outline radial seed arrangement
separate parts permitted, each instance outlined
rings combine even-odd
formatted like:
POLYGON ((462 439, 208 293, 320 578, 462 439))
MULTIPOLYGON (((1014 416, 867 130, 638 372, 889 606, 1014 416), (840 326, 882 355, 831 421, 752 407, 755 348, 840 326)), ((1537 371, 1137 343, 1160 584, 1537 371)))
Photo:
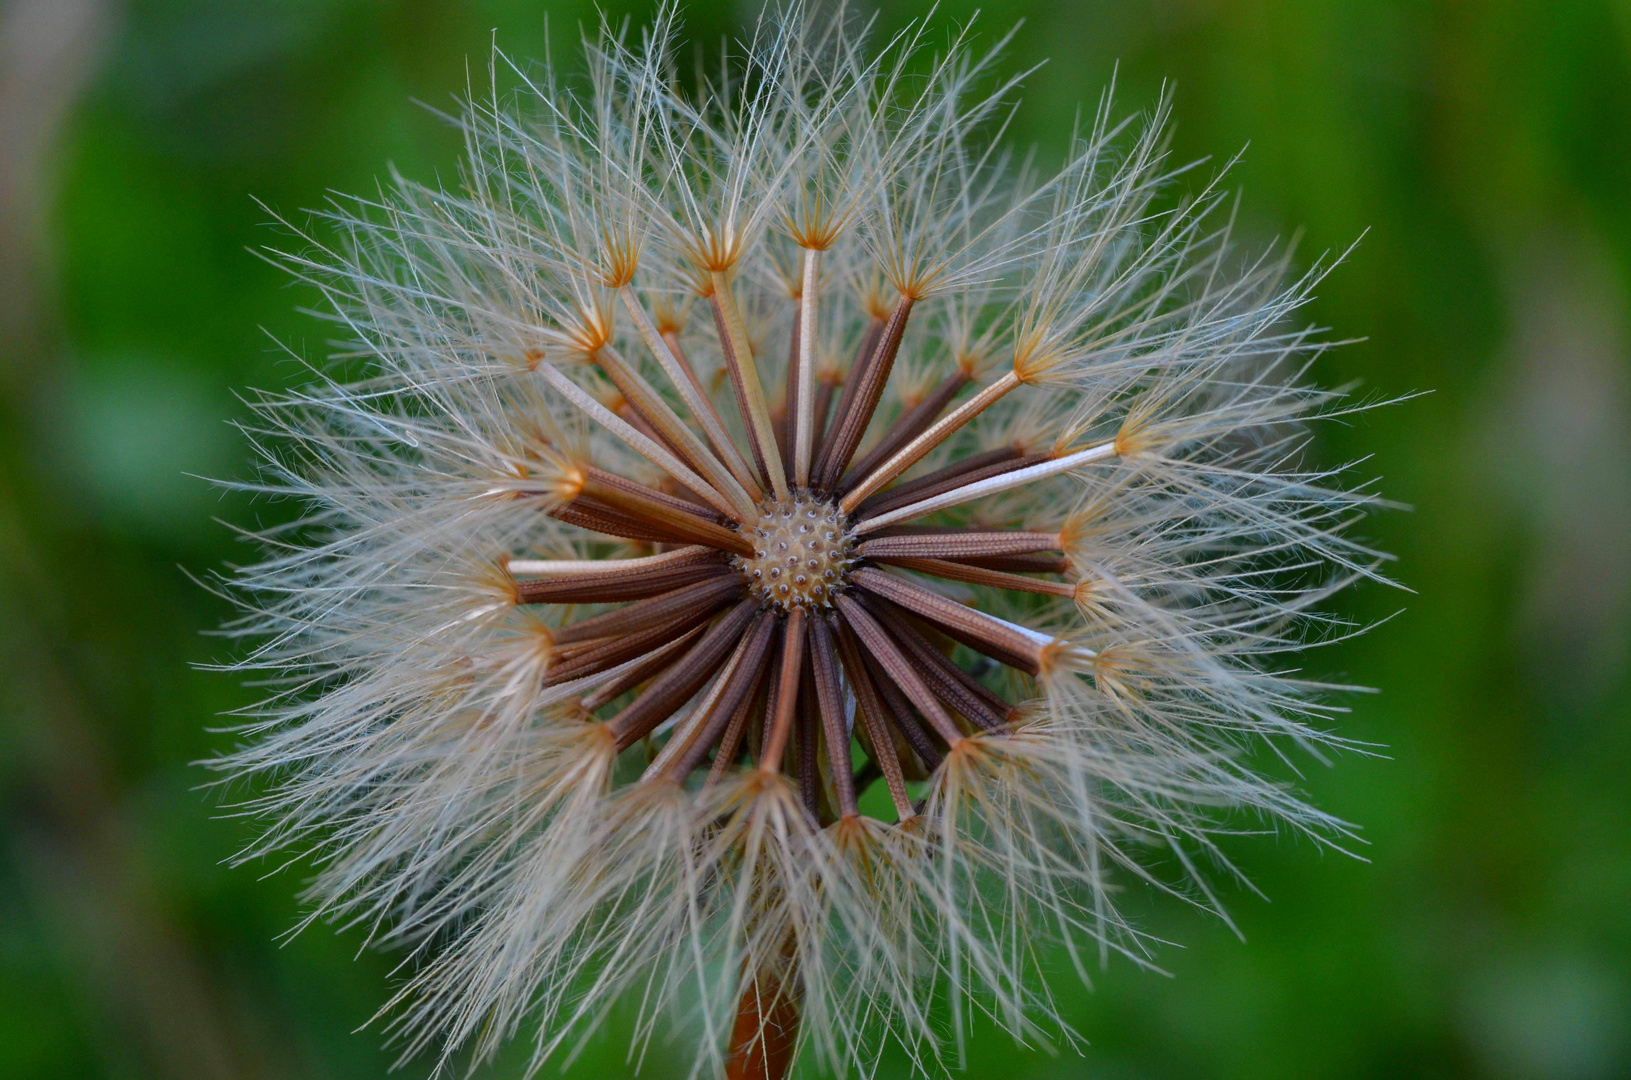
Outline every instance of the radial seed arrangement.
POLYGON ((975 1010, 1024 1038, 1064 1037, 1039 967, 1146 951, 1112 902, 1116 890, 1144 885, 1218 907, 1209 879, 1232 874, 1217 833, 1286 827, 1332 843, 1347 830, 1250 766, 1293 747, 1327 744, 1325 687, 1296 676, 1289 653, 1344 631, 1318 604, 1380 561, 1342 531, 1373 497, 1300 465, 1308 420, 1342 412, 1342 398, 1303 382, 1322 344, 1293 320, 1320 271, 1288 280, 1283 257, 1238 254, 1215 186, 1187 195, 1163 149, 1164 111, 1118 123, 1108 103, 1080 128, 1062 167, 1043 174, 1002 149, 1014 85, 992 78, 993 55, 919 28, 883 41, 793 13, 770 19, 716 71, 678 77, 671 12, 641 36, 606 31, 585 44, 585 76, 494 63, 519 88, 466 109, 463 183, 443 190, 395 178, 379 197, 335 204, 321 238, 272 257, 323 292, 342 341, 308 387, 256 401, 264 490, 304 501, 303 519, 265 534, 266 559, 231 578, 251 652, 235 666, 274 680, 223 770, 265 777, 252 807, 272 823, 248 857, 288 849, 313 858, 312 909, 411 950, 401 993, 386 1009, 406 1051, 486 1057, 525 1024, 535 1029, 535 1062, 570 1052, 619 1000, 634 1006, 641 1052, 664 1017, 688 1037, 698 1075, 780 1078, 802 1045, 838 1072, 868 1072, 890 1036, 928 1070, 952 1057, 975 1010))

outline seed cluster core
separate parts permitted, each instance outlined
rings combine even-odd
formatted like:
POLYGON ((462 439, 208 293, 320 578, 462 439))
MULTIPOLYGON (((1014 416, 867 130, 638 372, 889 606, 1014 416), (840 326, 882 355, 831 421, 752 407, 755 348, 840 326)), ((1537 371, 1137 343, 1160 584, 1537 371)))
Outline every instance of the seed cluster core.
POLYGON ((846 572, 854 561, 845 516, 829 501, 798 494, 787 501, 762 503, 760 519, 745 531, 755 547, 753 556, 737 556, 735 563, 755 595, 784 613, 796 607, 821 608, 830 606, 835 592, 843 588, 846 572))

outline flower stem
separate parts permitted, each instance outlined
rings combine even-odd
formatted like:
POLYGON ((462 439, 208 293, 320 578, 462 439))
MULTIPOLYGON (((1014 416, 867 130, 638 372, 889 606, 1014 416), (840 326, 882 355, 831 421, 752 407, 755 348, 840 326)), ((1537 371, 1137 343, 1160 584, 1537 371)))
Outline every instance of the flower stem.
MULTIPOLYGON (((733 709, 727 706, 722 709, 722 699, 726 697, 747 655, 751 650, 755 632, 761 625, 771 621, 773 617, 761 611, 747 633, 742 636, 735 649, 707 691, 692 708, 683 723, 678 726, 642 775, 642 781, 665 774, 677 758, 690 762, 692 752, 700 747, 699 758, 709 747, 705 743, 716 713, 722 711, 727 718, 733 709)), ((685 772, 673 774, 682 777, 691 772, 689 767, 685 772)))
POLYGON ((850 757, 850 737, 846 725, 845 704, 838 657, 833 631, 826 619, 817 617, 811 624, 811 657, 818 707, 829 758, 831 781, 837 797, 839 815, 849 818, 859 813, 850 757))
POLYGON ((989 731, 1003 731, 1012 709, 998 696, 985 687, 935 647, 903 618, 898 609, 874 596, 863 594, 862 601, 898 642, 937 697, 950 708, 989 731))
POLYGON ((1017 448, 1010 446, 987 451, 953 463, 941 469, 871 496, 857 507, 855 515, 863 518, 877 515, 887 511, 983 478, 1051 459, 1045 454, 1024 454, 1017 448))
POLYGON ((728 725, 719 740, 718 748, 705 780, 705 785, 718 784, 736 761, 741 743, 751 717, 763 715, 766 711, 767 694, 763 672, 768 669, 768 664, 761 664, 760 678, 752 696, 746 697, 730 719, 728 725))
MULTIPOLYGON (((838 416, 845 415, 849 410, 862 374, 881 336, 886 323, 886 319, 874 315, 862 336, 847 372, 838 383, 830 384, 836 387, 840 382, 842 387, 835 408, 828 409, 838 416)), ((830 431, 825 421, 827 413, 823 412, 820 427, 825 432, 820 451, 816 456, 816 473, 820 473, 829 454, 836 431, 836 423, 830 431)))
POLYGON ((861 658, 881 703, 919 762, 924 776, 931 774, 942 763, 943 757, 930 735, 917 720, 916 715, 901 690, 875 655, 868 653, 863 656, 860 640, 852 628, 846 625, 845 634, 856 642, 855 655, 861 658))
POLYGON ((684 374, 696 389, 711 410, 713 407, 709 391, 690 362, 679 339, 678 331, 673 329, 663 329, 660 333, 661 338, 680 366, 684 374))
POLYGON ((547 511, 549 516, 584 529, 610 536, 653 543, 688 543, 683 535, 670 532, 638 517, 624 513, 613 506, 588 497, 580 496, 567 505, 553 508, 547 511))
POLYGON ((796 295, 792 297, 793 311, 793 323, 789 344, 783 400, 779 408, 779 413, 773 410, 773 420, 777 425, 776 429, 778 445, 789 465, 789 482, 795 481, 791 471, 792 453, 791 424, 798 411, 799 353, 801 326, 799 317, 802 305, 801 298, 796 295))
POLYGON ((685 655, 661 674, 628 707, 606 723, 616 737, 619 752, 643 738, 693 696, 723 662, 757 613, 756 602, 744 600, 715 623, 710 628, 685 655))
POLYGON ((656 673, 664 669, 670 662, 674 653, 687 646, 706 629, 700 625, 693 628, 685 634, 655 649, 618 676, 603 684, 582 698, 578 703, 584 714, 588 714, 618 698, 624 693, 647 681, 656 673))
POLYGON ((717 563, 722 560, 717 551, 703 546, 693 546, 656 555, 622 559, 590 559, 580 560, 546 559, 536 560, 510 559, 506 566, 512 575, 527 574, 546 575, 551 581, 583 575, 638 579, 642 571, 666 569, 700 563, 717 563))
POLYGON ((723 1080, 783 1080, 790 1073, 794 1060, 802 1007, 792 984, 794 961, 789 959, 784 972, 761 972, 746 983, 740 998, 723 1080))
POLYGON ((835 372, 821 375, 816 390, 812 431, 812 439, 822 439, 826 430, 826 426, 837 384, 835 372))
POLYGON ((552 632, 553 643, 557 646, 631 634, 658 622, 720 607, 740 589, 727 573, 620 607, 612 611, 573 622, 552 632))
POLYGON ((1070 573, 1071 565, 1069 558, 1038 553, 1025 555, 962 557, 952 561, 971 566, 1012 573, 1029 574, 1037 573, 1063 575, 1070 573))
MULTIPOLYGON (((694 737, 682 744, 683 754, 676 754, 668 769, 669 775, 681 781, 703 762, 708 750, 733 728, 740 735, 739 717, 745 718, 744 709, 750 704, 767 666, 775 627, 775 617, 767 612, 760 612, 751 627, 744 635, 738 651, 739 659, 734 669, 722 677, 717 698, 698 707, 698 719, 694 737)), ((721 745, 720 755, 727 756, 727 748, 721 745)), ((734 755, 734 739, 728 753, 734 755)))
POLYGON ((613 507, 618 511, 692 544, 701 544, 743 555, 753 555, 754 549, 750 541, 740 533, 674 505, 670 498, 661 493, 591 467, 587 472, 582 491, 582 495, 613 507))
POLYGON ((545 685, 557 685, 613 668, 627 661, 635 659, 687 634, 713 617, 716 607, 697 610, 667 619, 636 632, 598 641, 581 650, 573 650, 569 657, 551 665, 545 679, 545 685))

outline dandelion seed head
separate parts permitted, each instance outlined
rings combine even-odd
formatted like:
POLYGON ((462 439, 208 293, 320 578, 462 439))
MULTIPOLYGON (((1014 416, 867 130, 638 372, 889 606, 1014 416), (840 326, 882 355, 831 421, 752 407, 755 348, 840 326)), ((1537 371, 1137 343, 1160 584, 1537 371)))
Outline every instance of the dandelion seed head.
POLYGON ((1217 182, 1178 197, 1184 166, 1167 160, 1167 101, 1122 121, 1107 96, 1052 174, 1010 155, 1001 137, 1019 84, 964 29, 933 51, 923 24, 886 39, 795 5, 772 13, 693 90, 677 78, 678 13, 666 7, 643 33, 608 27, 586 40, 583 81, 493 58, 520 92, 468 104, 463 183, 451 191, 398 178, 382 196, 330 207, 334 237, 306 236, 275 259, 322 293, 343 343, 302 389, 256 399, 257 491, 297 500, 305 517, 262 535, 263 560, 226 577, 245 671, 271 687, 218 769, 259 783, 248 807, 268 824, 243 858, 302 851, 314 863, 310 908, 414 957, 381 1020, 404 1053, 483 1061, 530 1028, 534 1067, 570 1057, 618 1001, 633 1004, 635 1056, 673 1030, 694 1050, 692 1075, 782 1075, 797 1053, 865 1076, 892 1039, 926 1072, 955 1060, 976 1007, 1021 1038, 1073 1038, 1039 977, 1045 949, 1148 963, 1153 944, 1116 906, 1130 884, 1165 891, 1225 915, 1214 878, 1239 876, 1213 838, 1250 815, 1338 847, 1352 831, 1255 768, 1256 750, 1332 747, 1330 688, 1296 674, 1298 649, 1357 631, 1322 608, 1337 589, 1382 577, 1383 557, 1345 533, 1376 496, 1307 461, 1310 429, 1351 406, 1309 381, 1320 335, 1295 321, 1329 262, 1292 277, 1287 253, 1245 254, 1220 216, 1217 182))

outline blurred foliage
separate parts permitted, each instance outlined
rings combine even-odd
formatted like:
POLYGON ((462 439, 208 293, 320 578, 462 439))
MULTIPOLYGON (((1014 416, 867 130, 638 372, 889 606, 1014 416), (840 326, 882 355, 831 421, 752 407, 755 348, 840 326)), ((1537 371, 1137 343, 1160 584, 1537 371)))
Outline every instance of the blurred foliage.
MULTIPOLYGON (((1312 654, 1309 669, 1383 690, 1356 698, 1341 730, 1385 753, 1312 767, 1304 780, 1323 806, 1365 827, 1365 862, 1257 836, 1232 846, 1269 901, 1240 889, 1231 904, 1241 934, 1179 905, 1128 895, 1153 930, 1179 943, 1158 956, 1171 978, 1115 962, 1084 992, 1064 969, 1055 984, 1088 1049, 1052 1055, 978 1028, 969 1077, 1607 1077, 1631 1075, 1631 689, 1631 372, 1626 349, 1631 256, 1631 5, 1583 0, 992 0, 979 18, 988 35, 1023 17, 1010 65, 1050 61, 1030 77, 1016 135, 1053 155, 1114 74, 1123 110, 1147 109, 1166 83, 1176 93, 1176 156, 1222 162, 1251 144, 1231 175, 1249 236, 1300 235, 1302 258, 1364 240, 1324 287, 1313 317, 1356 342, 1331 354, 1320 377, 1379 396, 1433 391, 1325 433, 1321 454, 1384 478, 1384 492, 1414 506, 1368 525, 1415 596, 1369 588, 1345 601, 1359 618, 1399 616, 1369 636, 1312 654)), ((501 0, 13 0, 0 13, 0 393, 0 1074, 9 1077, 378 1077, 392 1061, 376 1028, 353 1034, 387 996, 393 960, 321 927, 281 943, 298 918, 299 869, 224 867, 250 826, 215 814, 197 760, 227 738, 206 730, 251 693, 205 665, 229 647, 206 635, 229 611, 188 577, 245 555, 228 528, 280 513, 195 480, 246 472, 234 390, 296 377, 273 341, 320 356, 323 328, 296 309, 311 300, 247 250, 279 239, 266 208, 295 215, 335 190, 366 193, 390 165, 415 178, 453 177, 459 140, 431 111, 483 76, 490 40, 523 58, 543 51, 547 17, 562 56, 590 4, 501 0)), ((624 1027, 615 1021, 572 1069, 579 1076, 624 1076, 624 1027)), ((715 42, 734 25, 732 11, 701 4, 688 21, 697 38, 715 42)), ((886 28, 923 13, 927 3, 886 3, 886 28)), ((672 1076, 658 1045, 641 1075, 672 1076)), ((942 17, 967 19, 973 4, 947 0, 942 17)))

